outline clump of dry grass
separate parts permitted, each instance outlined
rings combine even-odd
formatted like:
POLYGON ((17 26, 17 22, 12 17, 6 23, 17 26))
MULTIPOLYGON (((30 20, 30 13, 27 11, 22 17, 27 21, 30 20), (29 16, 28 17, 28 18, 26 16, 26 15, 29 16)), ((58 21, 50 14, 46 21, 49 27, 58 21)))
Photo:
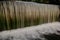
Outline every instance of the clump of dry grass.
POLYGON ((1 2, 0 3, 0 28, 4 30, 9 29, 17 28, 29 26, 34 25, 42 24, 43 23, 52 22, 56 21, 56 20, 59 16, 59 6, 57 5, 43 4, 41 4, 30 2, 15 1, 11 2, 13 1, 3 1, 1 2))

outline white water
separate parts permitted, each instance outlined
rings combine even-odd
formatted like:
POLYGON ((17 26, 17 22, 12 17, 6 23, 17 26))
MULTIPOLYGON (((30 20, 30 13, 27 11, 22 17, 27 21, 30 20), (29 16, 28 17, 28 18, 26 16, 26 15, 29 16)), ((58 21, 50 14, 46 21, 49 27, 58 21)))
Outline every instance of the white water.
POLYGON ((46 35, 56 33, 54 34, 60 35, 60 33, 56 32, 59 31, 60 31, 60 22, 54 22, 52 23, 48 23, 40 25, 29 27, 19 29, 7 31, 4 31, 0 32, 0 40, 46 40, 43 35, 45 34, 46 35))
POLYGON ((0 24, 3 24, 1 26, 4 26, 0 28, 3 28, 5 31, 6 29, 12 29, 12 28, 20 28, 25 26, 30 26, 31 25, 32 26, 33 25, 41 24, 41 23, 54 22, 54 21, 57 21, 59 19, 59 15, 60 15, 59 5, 50 5, 50 4, 35 3, 36 2, 14 1, 12 2, 12 1, 2 1, 1 4, 0 4, 1 6, 0 6, 0 9, 1 11, 0 11, 0 19, 2 23, 0 23, 0 24), (4 23, 6 23, 5 25, 4 23), (7 4, 8 3, 8 4, 7 4), (3 4, 3 5, 2 5, 3 4), (7 25, 7 26, 6 26, 7 25), (4 27, 4 28, 3 27, 4 27))

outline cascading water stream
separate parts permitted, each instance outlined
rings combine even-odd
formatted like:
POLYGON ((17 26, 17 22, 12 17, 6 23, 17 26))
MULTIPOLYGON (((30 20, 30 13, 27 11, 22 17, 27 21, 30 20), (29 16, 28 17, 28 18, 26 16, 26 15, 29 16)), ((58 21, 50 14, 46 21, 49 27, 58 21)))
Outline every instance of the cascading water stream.
POLYGON ((31 2, 17 1, 1 1, 0 4, 0 27, 1 29, 0 30, 7 30, 19 28, 30 26, 36 25, 44 23, 53 22, 57 21, 59 19, 60 11, 59 13, 60 9, 59 11, 59 6, 57 5, 43 4, 40 3, 39 5, 39 3, 31 2))

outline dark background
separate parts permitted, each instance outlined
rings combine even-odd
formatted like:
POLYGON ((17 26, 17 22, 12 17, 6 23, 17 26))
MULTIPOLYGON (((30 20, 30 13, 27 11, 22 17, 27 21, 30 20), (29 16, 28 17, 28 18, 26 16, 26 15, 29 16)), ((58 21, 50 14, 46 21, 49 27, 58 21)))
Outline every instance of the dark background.
POLYGON ((24 1, 33 2, 42 3, 51 4, 60 5, 60 0, 0 0, 1 1, 24 1))

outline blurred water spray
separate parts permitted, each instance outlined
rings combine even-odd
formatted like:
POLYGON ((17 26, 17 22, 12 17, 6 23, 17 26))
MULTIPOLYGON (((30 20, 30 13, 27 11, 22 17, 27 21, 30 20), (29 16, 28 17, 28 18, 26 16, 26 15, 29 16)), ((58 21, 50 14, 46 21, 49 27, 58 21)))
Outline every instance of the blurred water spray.
POLYGON ((43 4, 36 3, 32 2, 28 2, 18 1, 1 1, 0 4, 0 30, 4 30, 9 29, 17 28, 29 26, 36 25, 49 22, 55 22, 57 19, 58 21, 59 13, 60 15, 59 10, 59 6, 57 5, 43 4))
POLYGON ((0 40, 60 40, 60 22, 52 22, 54 23, 49 23, 35 26, 33 26, 25 28, 18 29, 14 30, 4 31, 0 32, 0 40))

